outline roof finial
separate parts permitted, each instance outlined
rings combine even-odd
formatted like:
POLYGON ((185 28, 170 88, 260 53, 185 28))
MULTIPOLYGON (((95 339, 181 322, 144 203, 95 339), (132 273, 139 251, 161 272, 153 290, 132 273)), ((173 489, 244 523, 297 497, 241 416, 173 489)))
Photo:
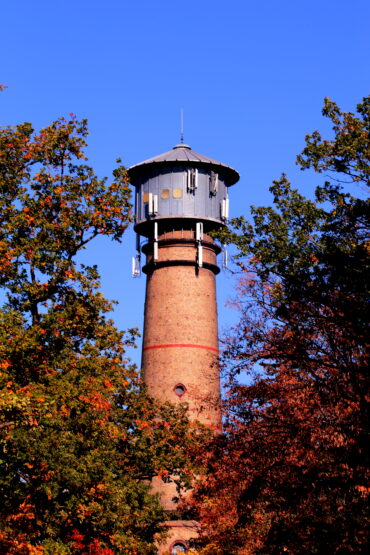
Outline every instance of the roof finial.
POLYGON ((183 112, 183 108, 181 108, 180 111, 180 143, 183 144, 184 142, 184 131, 183 112))

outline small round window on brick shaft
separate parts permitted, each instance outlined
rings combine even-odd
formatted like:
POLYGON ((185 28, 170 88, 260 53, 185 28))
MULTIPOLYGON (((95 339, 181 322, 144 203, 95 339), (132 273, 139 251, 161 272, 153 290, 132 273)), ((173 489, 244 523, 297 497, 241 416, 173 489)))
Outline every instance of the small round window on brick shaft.
POLYGON ((174 393, 180 397, 186 392, 186 388, 183 384, 179 383, 174 388, 174 393))

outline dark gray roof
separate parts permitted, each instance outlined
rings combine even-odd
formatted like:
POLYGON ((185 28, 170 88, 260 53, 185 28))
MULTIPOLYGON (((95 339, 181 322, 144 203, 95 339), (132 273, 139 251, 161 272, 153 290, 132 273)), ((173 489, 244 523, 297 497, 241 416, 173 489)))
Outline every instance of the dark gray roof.
POLYGON ((148 166, 166 163, 185 163, 189 162, 197 166, 210 165, 214 169, 219 171, 222 170, 228 176, 228 185, 231 185, 235 183, 239 180, 239 175, 237 171, 230 167, 220 162, 198 153, 192 150, 189 145, 181 143, 176 145, 169 151, 139 163, 129 168, 127 173, 132 177, 144 166, 148 166))

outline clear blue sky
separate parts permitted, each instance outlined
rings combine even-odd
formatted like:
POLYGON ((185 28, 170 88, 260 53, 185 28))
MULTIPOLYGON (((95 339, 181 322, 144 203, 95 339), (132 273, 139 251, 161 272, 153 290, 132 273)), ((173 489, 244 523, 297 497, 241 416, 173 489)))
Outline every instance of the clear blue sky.
MULTIPOLYGON (((0 97, 0 126, 29 121, 37 128, 71 112, 90 121, 89 159, 99 176, 109 175, 118 155, 127 166, 168 150, 179 141, 179 113, 182 106, 185 114, 185 140, 195 150, 237 168, 242 180, 230 191, 231 215, 247 214, 249 205, 270 203, 268 185, 284 171, 305 194, 310 194, 320 178, 300 173, 294 164, 295 156, 303 147, 304 135, 316 128, 328 129, 321 115, 323 99, 327 95, 349 111, 370 91, 370 0, 285 1, 217 0, 158 1, 92 0, 14 0, 2 3, 0 81, 9 87, 0 97)), ((131 231, 120 246, 100 241, 84 255, 84 260, 99 264, 105 296, 119 300, 114 317, 119 327, 142 326, 145 278, 133 280, 130 275, 134 241, 131 231)), ((221 275, 218 280, 220 329, 235 318, 222 306, 234 288, 231 276, 221 275)), ((133 357, 140 363, 138 351, 133 357)))

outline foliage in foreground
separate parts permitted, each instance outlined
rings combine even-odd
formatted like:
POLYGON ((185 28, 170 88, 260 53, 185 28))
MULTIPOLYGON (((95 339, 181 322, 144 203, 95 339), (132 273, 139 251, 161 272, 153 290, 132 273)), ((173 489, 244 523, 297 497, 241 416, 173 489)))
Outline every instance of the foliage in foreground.
POLYGON ((237 304, 241 312, 240 322, 229 338, 225 356, 229 368, 230 390, 225 405, 227 420, 224 435, 207 447, 203 455, 208 459, 208 475, 200 482, 192 510, 203 525, 202 553, 236 554, 301 553, 367 553, 369 548, 368 508, 369 490, 369 281, 370 271, 369 202, 367 194, 370 182, 370 100, 368 96, 357 108, 358 114, 342 113, 336 104, 326 98, 323 113, 332 120, 334 133, 333 140, 324 140, 317 131, 306 137, 306 147, 297 160, 301 168, 323 173, 327 179, 316 191, 315 201, 308 200, 293 189, 285 176, 273 184, 274 207, 253 208, 253 225, 241 218, 234 221, 234 232, 225 237, 239 248, 238 264, 241 271, 237 304), (250 385, 241 384, 237 377, 247 371, 250 385))
POLYGON ((50 553, 71 554, 156 553, 152 540, 165 516, 157 500, 149 493, 148 480, 156 473, 167 475, 177 468, 187 466, 186 449, 193 439, 182 409, 158 408, 142 391, 136 368, 126 360, 125 350, 135 340, 135 331, 120 333, 106 315, 113 308, 99 291, 99 277, 96 268, 76 264, 76 255, 97 236, 106 236, 119 242, 130 219, 129 191, 122 166, 114 170, 112 183, 98 179, 91 168, 83 164, 86 132, 86 121, 77 122, 73 117, 68 121, 61 119, 36 134, 29 123, 0 130, 0 283, 4 300, 0 318, 0 552, 12 554, 50 553))

